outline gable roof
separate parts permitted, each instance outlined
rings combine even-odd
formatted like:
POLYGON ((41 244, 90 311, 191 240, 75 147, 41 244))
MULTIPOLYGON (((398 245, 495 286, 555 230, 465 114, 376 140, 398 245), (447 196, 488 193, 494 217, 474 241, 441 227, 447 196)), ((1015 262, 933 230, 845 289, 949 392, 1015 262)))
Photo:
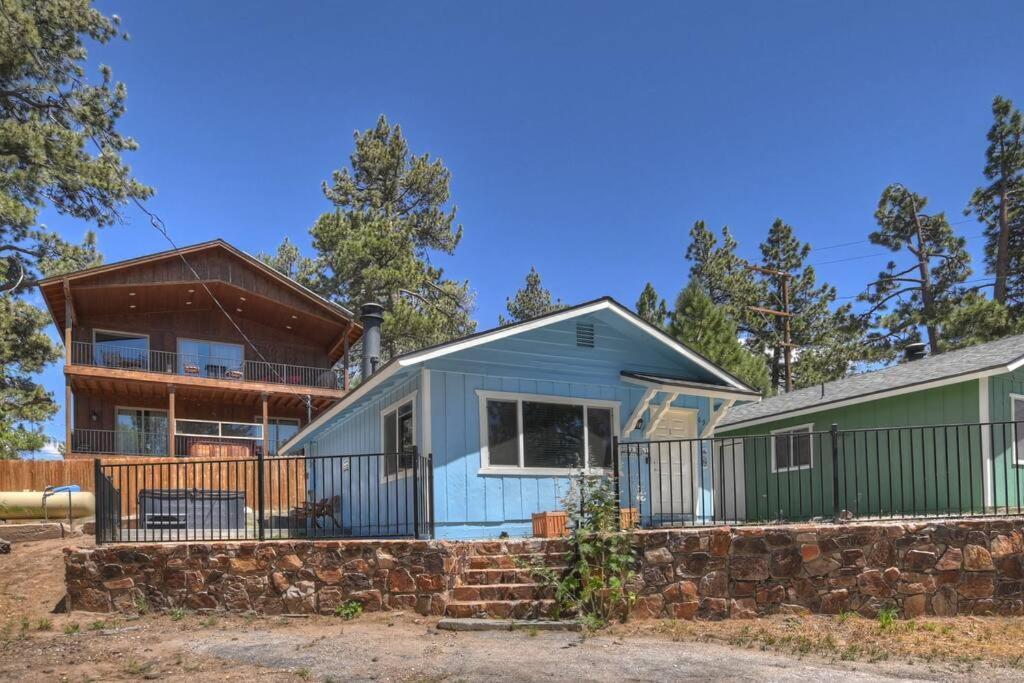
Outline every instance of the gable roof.
POLYGON ((233 246, 222 239, 218 238, 213 240, 101 265, 43 279, 36 284, 42 290, 67 281, 72 281, 122 269, 171 258, 178 258, 193 253, 219 248, 257 269, 267 276, 327 310, 335 317, 341 315, 359 326, 354 314, 346 308, 329 300, 281 273, 257 258, 233 246))
POLYGON ((871 372, 854 375, 820 385, 794 391, 765 399, 758 403, 746 404, 733 408, 719 425, 719 431, 742 428, 781 419, 864 402, 1013 371, 1024 365, 1024 334, 906 362, 871 372))
POLYGON ((695 351, 644 320, 610 296, 555 311, 532 319, 475 333, 454 340, 398 355, 390 360, 367 380, 358 386, 338 403, 322 414, 279 448, 279 452, 286 452, 306 437, 308 433, 321 427, 336 415, 355 403, 401 369, 501 339, 598 311, 610 311, 708 372, 722 381, 721 387, 734 389, 743 394, 761 395, 757 391, 695 351))

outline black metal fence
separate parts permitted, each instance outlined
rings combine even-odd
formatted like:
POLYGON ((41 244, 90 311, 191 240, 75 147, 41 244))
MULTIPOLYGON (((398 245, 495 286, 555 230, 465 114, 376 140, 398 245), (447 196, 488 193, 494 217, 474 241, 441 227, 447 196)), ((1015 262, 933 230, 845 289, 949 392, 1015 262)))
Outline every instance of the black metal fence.
POLYGON ((178 461, 95 463, 95 476, 97 497, 96 534, 97 543, 289 539, 293 538, 429 538, 433 537, 432 458, 415 452, 347 455, 311 455, 239 459, 183 459, 178 461))
POLYGON ((841 430, 835 425, 828 431, 814 431, 808 427, 793 427, 784 432, 699 439, 618 443, 616 468, 622 506, 636 509, 642 527, 656 527, 793 522, 821 519, 909 518, 1024 514, 1024 423, 994 422, 986 423, 841 430))

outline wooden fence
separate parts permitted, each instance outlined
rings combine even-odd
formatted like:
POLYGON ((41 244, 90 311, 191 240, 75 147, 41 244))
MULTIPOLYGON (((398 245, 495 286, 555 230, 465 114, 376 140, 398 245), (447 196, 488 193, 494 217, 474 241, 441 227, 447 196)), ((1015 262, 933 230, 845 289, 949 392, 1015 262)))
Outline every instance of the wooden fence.
MULTIPOLYGON (((128 518, 136 516, 138 492, 142 490, 180 489, 232 490, 245 492, 247 506, 257 509, 257 460, 251 457, 239 456, 225 456, 214 459, 194 458, 150 457, 102 457, 104 470, 122 492, 121 515, 128 518), (133 464, 130 468, 116 466, 133 464)), ((84 491, 95 492, 93 459, 73 459, 60 461, 0 460, 0 491, 41 491, 47 486, 76 484, 84 491)), ((277 511, 286 502, 291 506, 302 506, 306 500, 306 472, 304 459, 265 460, 269 472, 272 467, 276 476, 266 478, 264 493, 268 512, 277 511)))

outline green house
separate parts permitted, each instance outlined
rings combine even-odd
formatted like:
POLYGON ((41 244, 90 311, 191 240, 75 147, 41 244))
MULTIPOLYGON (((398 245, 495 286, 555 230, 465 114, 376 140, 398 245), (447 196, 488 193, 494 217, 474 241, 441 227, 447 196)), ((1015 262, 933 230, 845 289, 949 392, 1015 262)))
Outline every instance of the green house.
POLYGON ((910 359, 889 367, 735 407, 717 424, 717 462, 722 471, 723 500, 725 517, 745 521, 829 517, 846 512, 855 517, 1018 513, 1024 509, 1024 339, 1024 334, 933 356, 910 359))

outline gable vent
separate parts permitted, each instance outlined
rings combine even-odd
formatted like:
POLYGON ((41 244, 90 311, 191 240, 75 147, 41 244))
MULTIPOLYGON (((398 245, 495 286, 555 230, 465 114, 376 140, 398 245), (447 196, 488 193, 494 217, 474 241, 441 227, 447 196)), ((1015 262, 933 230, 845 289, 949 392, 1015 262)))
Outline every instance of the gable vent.
POLYGON ((593 348, 595 344, 595 333, 593 323, 576 322, 576 342, 579 347, 593 348))

